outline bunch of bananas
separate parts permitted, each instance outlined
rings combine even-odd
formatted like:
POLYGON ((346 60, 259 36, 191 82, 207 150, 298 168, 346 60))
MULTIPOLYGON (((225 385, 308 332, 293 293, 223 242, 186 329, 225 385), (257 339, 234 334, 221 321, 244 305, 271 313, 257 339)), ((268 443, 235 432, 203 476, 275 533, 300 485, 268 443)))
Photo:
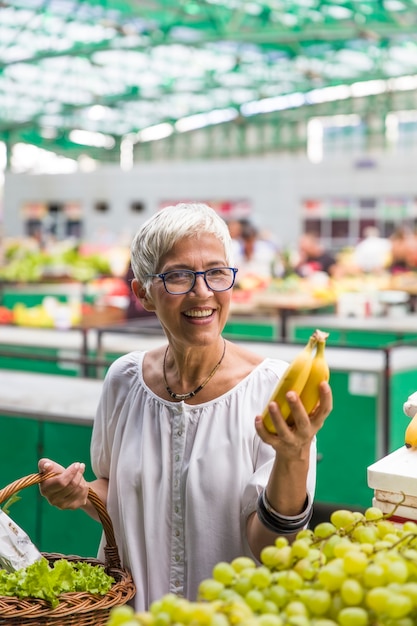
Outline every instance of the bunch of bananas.
MULTIPOLYGON (((285 395, 292 390, 298 394, 309 416, 319 402, 319 386, 322 381, 328 381, 330 374, 329 368, 325 358, 325 346, 328 334, 317 329, 311 336, 303 349, 288 366, 272 395, 268 404, 273 401, 277 403, 283 416, 289 424, 293 423, 290 407, 285 395)), ((262 414, 265 427, 274 434, 275 429, 267 406, 262 414)))

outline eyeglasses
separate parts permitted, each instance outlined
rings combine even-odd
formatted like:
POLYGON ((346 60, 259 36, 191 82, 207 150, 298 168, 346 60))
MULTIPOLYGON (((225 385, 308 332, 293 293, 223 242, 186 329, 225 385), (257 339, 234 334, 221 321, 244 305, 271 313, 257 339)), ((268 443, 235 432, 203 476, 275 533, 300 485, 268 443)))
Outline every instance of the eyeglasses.
POLYGON ((205 271, 179 270, 173 270, 159 274, 149 274, 148 277, 154 277, 159 278, 163 281, 166 291, 171 294, 178 295, 185 294, 191 291, 194 287, 197 276, 202 276, 208 289, 216 292, 220 292, 228 290, 234 285, 237 268, 227 267, 221 267, 217 268, 212 268, 205 271))

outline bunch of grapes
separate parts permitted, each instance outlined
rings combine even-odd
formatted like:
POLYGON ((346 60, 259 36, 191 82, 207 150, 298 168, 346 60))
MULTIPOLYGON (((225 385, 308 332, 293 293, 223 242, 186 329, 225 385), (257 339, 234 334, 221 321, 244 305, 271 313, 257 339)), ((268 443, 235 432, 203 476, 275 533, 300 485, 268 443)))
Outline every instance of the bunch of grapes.
POLYGON ((363 513, 341 510, 333 511, 328 522, 319 523, 314 529, 301 530, 291 544, 283 536, 262 551, 260 565, 250 558, 241 556, 230 562, 218 562, 213 569, 211 578, 201 581, 197 599, 194 603, 169 593, 152 604, 148 612, 138 613, 127 607, 116 607, 111 613, 108 626, 370 626, 415 626, 417 622, 417 523, 408 521, 401 525, 394 523, 376 507, 370 507, 363 513))

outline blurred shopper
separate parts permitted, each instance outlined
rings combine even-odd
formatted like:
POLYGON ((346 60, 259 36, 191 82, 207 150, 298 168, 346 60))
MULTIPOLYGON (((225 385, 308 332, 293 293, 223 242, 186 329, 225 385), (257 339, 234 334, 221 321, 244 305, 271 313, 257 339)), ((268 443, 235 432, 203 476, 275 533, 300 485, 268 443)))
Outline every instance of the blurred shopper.
POLYGON ((408 271, 417 271, 417 232, 413 231, 409 238, 407 242, 406 261, 408 271))
POLYGON ((336 272, 337 265, 335 256, 329 252, 325 250, 318 237, 314 232, 306 232, 299 237, 298 246, 298 253, 299 257, 295 269, 296 273, 302 277, 307 278, 316 272, 324 272, 331 276, 336 272))
POLYGON ((251 222, 247 220, 241 220, 240 243, 239 247, 235 251, 235 263, 239 270, 239 274, 237 278, 238 283, 245 277, 249 275, 256 276, 260 278, 271 279, 273 266, 277 255, 277 247, 272 241, 261 238, 257 227, 251 222))
POLYGON ((363 239, 356 245, 354 253, 354 261, 360 271, 368 273, 381 271, 389 267, 391 255, 391 241, 387 238, 381 236, 378 228, 374 226, 369 226, 363 230, 363 239))
POLYGON ((227 224, 231 239, 232 253, 232 257, 236 262, 236 259, 240 257, 241 249, 241 240, 242 226, 245 220, 241 219, 231 219, 227 221, 227 224))
POLYGON ((390 263, 388 269, 393 274, 401 273, 410 270, 409 264, 412 259, 412 255, 414 236, 410 229, 400 227, 394 231, 394 232, 390 237, 391 248, 390 253, 390 263))

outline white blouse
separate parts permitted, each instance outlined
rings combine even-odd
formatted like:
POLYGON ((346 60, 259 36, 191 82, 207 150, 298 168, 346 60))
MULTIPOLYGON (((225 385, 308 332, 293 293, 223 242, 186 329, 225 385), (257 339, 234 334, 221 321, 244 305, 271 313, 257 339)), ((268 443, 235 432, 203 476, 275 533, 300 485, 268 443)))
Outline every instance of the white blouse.
MULTIPOLYGON (((91 448, 92 466, 97 477, 109 478, 108 505, 123 566, 131 571, 137 587, 135 610, 146 610, 152 602, 171 591, 195 601, 200 581, 211 576, 213 566, 221 560, 229 562, 240 555, 251 556, 245 530, 247 517, 256 509, 257 496, 267 483, 275 452, 258 437, 254 425, 255 415, 262 411, 288 363, 280 360, 266 359, 230 391, 212 401, 192 406, 160 399, 144 383, 142 371, 144 352, 132 352, 120 358, 112 364, 106 377, 94 425, 91 448)), ((316 478, 316 448, 315 440, 311 448, 308 490, 313 500, 316 478)))

